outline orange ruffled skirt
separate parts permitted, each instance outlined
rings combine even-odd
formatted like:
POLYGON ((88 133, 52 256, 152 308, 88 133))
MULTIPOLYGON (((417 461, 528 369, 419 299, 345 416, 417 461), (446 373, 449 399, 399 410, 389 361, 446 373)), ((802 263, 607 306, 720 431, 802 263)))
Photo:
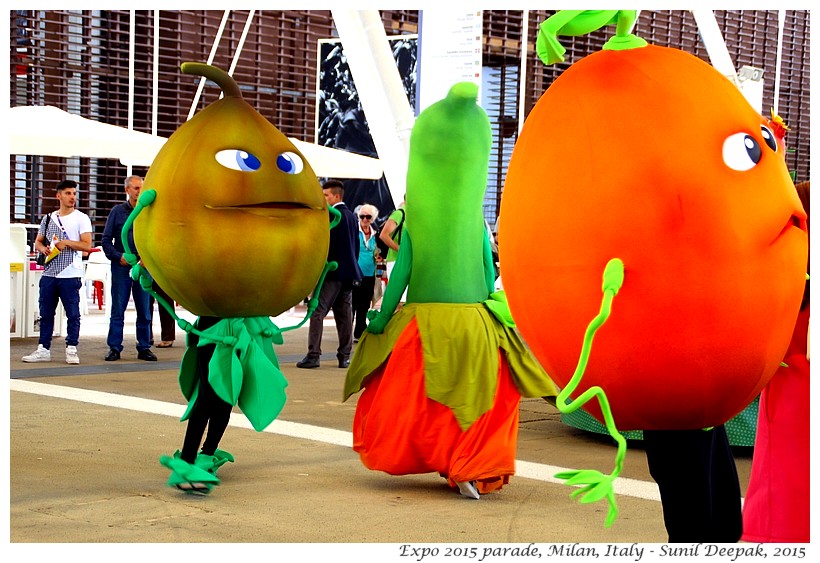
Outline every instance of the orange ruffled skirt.
POLYGON ((414 318, 404 329, 387 360, 367 378, 357 405, 353 426, 353 447, 366 467, 396 475, 417 474, 436 472, 448 479, 450 486, 455 487, 457 482, 475 481, 480 494, 502 488, 514 473, 521 394, 514 383, 504 353, 499 349, 498 380, 492 408, 483 414, 464 431, 459 424, 451 408, 429 398, 425 386, 425 365, 418 325, 414 318))

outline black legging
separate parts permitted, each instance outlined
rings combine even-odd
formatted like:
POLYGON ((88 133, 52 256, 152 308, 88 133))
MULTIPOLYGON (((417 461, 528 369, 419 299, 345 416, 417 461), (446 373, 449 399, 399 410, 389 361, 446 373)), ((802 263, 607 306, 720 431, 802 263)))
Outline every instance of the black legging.
MULTIPOLYGON (((201 450, 203 454, 210 455, 214 454, 228 425, 232 409, 232 405, 220 399, 211 386, 208 380, 208 364, 215 350, 215 344, 197 347, 199 337, 192 333, 188 336, 188 346, 196 346, 196 371, 199 381, 199 389, 197 398, 189 416, 181 454, 181 459, 193 465, 200 450, 203 435, 207 426, 207 434, 201 450)), ((200 317, 195 328, 203 330, 212 326, 221 319, 214 317, 200 317)))
POLYGON ((741 492, 735 463, 725 428, 722 424, 711 430, 669 430, 643 431, 644 445, 650 474, 658 485, 661 497, 664 520, 669 543, 731 543, 739 541, 742 534, 741 492))
POLYGON ((354 286, 352 296, 352 300, 354 324, 354 338, 360 338, 366 329, 367 323, 366 315, 370 307, 374 293, 376 277, 374 276, 363 277, 359 286, 354 286))

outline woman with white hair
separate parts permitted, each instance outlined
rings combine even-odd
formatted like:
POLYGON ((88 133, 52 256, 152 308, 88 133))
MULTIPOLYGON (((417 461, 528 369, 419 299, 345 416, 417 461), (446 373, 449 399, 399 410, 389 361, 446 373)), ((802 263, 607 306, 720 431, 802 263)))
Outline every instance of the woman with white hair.
POLYGON ((366 203, 355 208, 355 212, 359 220, 359 248, 358 263, 363 275, 360 285, 354 286, 352 298, 354 326, 354 341, 358 341, 367 326, 367 312, 370 307, 374 292, 376 280, 376 261, 378 233, 373 223, 378 218, 378 209, 373 205, 366 203))

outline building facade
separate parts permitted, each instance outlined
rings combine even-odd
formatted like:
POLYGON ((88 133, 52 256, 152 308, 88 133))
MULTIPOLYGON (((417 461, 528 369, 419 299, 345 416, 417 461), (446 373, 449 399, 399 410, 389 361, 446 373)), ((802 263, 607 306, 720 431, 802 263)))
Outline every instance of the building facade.
MULTIPOLYGON (((330 11, 104 10, 11 10, 10 15, 10 106, 51 105, 92 119, 167 137, 194 112, 219 98, 219 88, 205 88, 197 98, 199 78, 180 74, 180 62, 209 60, 225 70, 235 66, 233 74, 247 101, 288 136, 314 143, 317 127, 318 41, 337 36, 330 11)), ((487 76, 489 107, 494 139, 490 178, 485 196, 485 218, 493 225, 498 213, 506 168, 518 131, 520 113, 526 115, 553 80, 574 61, 601 48, 612 29, 562 41, 567 48, 566 62, 546 67, 536 57, 534 47, 539 25, 554 11, 488 10, 483 12, 483 70, 487 76), (522 45, 526 40, 525 65, 522 70, 522 45)), ((787 164, 796 181, 808 180, 810 170, 809 11, 784 11, 780 81, 776 88, 774 69, 779 40, 779 11, 748 10, 714 12, 735 67, 763 68, 763 109, 776 106, 789 126, 787 164)), ((92 217, 97 245, 109 210, 123 199, 123 181, 128 173, 145 175, 147 167, 128 168, 116 159, 10 155, 10 222, 31 224, 56 207, 52 188, 63 178, 77 179, 82 187, 79 207, 92 217)), ((708 62, 709 58, 691 11, 642 11, 635 32, 653 44, 681 48, 708 62)), ((381 11, 387 36, 419 33, 419 11, 381 11)))

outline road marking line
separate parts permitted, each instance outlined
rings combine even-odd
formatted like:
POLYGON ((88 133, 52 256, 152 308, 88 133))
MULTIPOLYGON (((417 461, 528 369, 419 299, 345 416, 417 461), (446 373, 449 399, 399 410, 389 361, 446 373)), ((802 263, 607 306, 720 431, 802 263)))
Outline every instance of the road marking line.
MULTIPOLYGON (((187 406, 167 402, 105 392, 61 386, 17 379, 10 381, 10 390, 15 391, 124 409, 179 418, 184 414, 187 406)), ((264 432, 352 448, 352 433, 328 428, 281 420, 275 420, 264 432)), ((616 494, 660 502, 659 494, 656 483, 619 477, 614 482, 616 494)), ((560 484, 564 481, 555 478, 553 474, 571 469, 556 466, 516 460, 516 476, 546 482, 560 484)), ((231 416, 230 426, 248 429, 254 429, 244 416, 231 416)))

